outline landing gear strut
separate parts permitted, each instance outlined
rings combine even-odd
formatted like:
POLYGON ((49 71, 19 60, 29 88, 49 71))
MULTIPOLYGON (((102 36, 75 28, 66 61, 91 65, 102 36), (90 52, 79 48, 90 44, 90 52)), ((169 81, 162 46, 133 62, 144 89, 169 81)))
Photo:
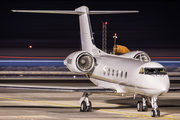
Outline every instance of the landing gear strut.
POLYGON ((91 112, 92 107, 91 100, 90 102, 88 96, 92 95, 90 94, 85 92, 81 98, 79 102, 80 106, 81 104, 80 108, 80 112, 91 112))
POLYGON ((137 111, 139 112, 146 111, 144 112, 148 111, 148 100, 150 102, 153 109, 151 112, 151 116, 154 117, 160 117, 160 110, 156 109, 158 108, 157 101, 157 96, 155 96, 151 97, 151 101, 148 97, 144 96, 142 96, 142 101, 138 101, 137 104, 137 111))
POLYGON ((148 98, 146 96, 142 96, 142 101, 138 101, 137 104, 137 111, 140 112, 144 111, 144 112, 148 111, 148 98))
POLYGON ((157 101, 157 96, 153 96, 151 99, 151 103, 153 110, 151 112, 151 116, 154 117, 159 117, 160 115, 160 111, 156 108, 158 108, 157 101))

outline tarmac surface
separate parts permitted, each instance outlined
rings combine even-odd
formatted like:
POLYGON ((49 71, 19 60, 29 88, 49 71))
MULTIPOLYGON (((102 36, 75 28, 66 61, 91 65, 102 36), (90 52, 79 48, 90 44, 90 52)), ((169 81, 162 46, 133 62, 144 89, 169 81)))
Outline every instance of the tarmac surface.
MULTIPOLYGON (((115 120, 124 119, 122 120, 130 119, 134 120, 135 119, 144 119, 149 120, 153 119, 166 120, 180 120, 180 92, 172 92, 168 93, 164 96, 159 97, 158 102, 159 109, 161 112, 161 117, 153 118, 150 116, 150 112, 152 109, 150 105, 149 106, 148 112, 137 112, 136 107, 137 101, 141 99, 138 97, 134 100, 132 96, 126 97, 114 96, 110 95, 94 94, 89 97, 92 103, 92 108, 93 106, 92 112, 79 112, 79 106, 78 102, 81 97, 83 93, 71 92, 42 91, 38 90, 20 90, 4 89, 0 89, 0 120, 93 120, 115 120)), ((79 81, 72 81, 66 80, 47 82, 43 82, 42 80, 33 84, 33 81, 29 82, 29 83, 21 81, 21 85, 22 84, 36 85, 65 86, 94 86, 91 82, 83 80, 79 81)), ((174 86, 180 86, 180 83, 177 82, 170 85, 174 86)), ((20 84, 17 82, 9 81, 8 84, 20 84)))

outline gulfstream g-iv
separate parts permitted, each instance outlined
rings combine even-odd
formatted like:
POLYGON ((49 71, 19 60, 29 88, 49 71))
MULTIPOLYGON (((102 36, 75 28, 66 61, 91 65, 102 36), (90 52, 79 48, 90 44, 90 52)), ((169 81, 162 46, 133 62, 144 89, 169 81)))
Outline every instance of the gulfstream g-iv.
POLYGON ((73 14, 79 16, 80 32, 81 43, 82 51, 78 51, 74 52, 68 56, 64 61, 64 63, 71 72, 77 73, 81 73, 86 75, 97 87, 67 87, 35 86, 13 85, 0 85, 1 88, 22 89, 50 90, 63 91, 70 91, 83 92, 83 96, 79 99, 80 109, 81 112, 87 112, 91 111, 92 106, 89 96, 94 93, 108 93, 121 96, 132 95, 134 96, 134 98, 138 95, 142 96, 142 100, 137 102, 137 109, 139 112, 144 111, 148 111, 148 103, 150 103, 152 107, 151 113, 152 117, 160 116, 160 112, 158 108, 157 101, 158 97, 167 93, 169 89, 170 85, 169 78, 164 68, 161 64, 155 62, 151 62, 150 58, 145 52, 141 51, 133 51, 120 55, 115 55, 106 53, 101 50, 95 46, 94 42, 94 38, 92 33, 92 29, 89 15, 106 14, 117 14, 134 13, 138 13, 138 11, 89 11, 88 7, 82 6, 72 11, 70 10, 66 11, 56 10, 11 10, 14 12, 44 13, 59 14, 73 14))

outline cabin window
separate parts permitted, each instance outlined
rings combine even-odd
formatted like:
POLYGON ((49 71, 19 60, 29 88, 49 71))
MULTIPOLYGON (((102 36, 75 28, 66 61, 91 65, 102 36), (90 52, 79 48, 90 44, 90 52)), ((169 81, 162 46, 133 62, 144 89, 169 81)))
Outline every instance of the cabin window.
POLYGON ((112 76, 114 76, 114 68, 112 71, 112 76))
POLYGON ((127 71, 125 74, 125 78, 127 78, 127 71))
POLYGON ((105 66, 103 69, 103 74, 106 75, 107 69, 105 66))
POLYGON ((123 71, 121 71, 121 79, 123 76, 123 71))
POLYGON ((144 74, 144 68, 141 68, 139 72, 139 74, 144 74))
POLYGON ((117 69, 116 73, 116 77, 118 77, 119 71, 117 69))
POLYGON ((108 77, 110 74, 110 67, 108 70, 108 77))

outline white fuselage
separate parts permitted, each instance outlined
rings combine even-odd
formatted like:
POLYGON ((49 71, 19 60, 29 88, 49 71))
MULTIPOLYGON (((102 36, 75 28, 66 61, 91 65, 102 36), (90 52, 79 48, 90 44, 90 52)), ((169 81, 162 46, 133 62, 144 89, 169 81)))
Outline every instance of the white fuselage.
POLYGON ((157 63, 153 62, 149 62, 145 63, 141 61, 128 58, 124 58, 120 56, 108 55, 110 56, 106 56, 96 57, 98 65, 95 68, 90 79, 92 82, 98 86, 115 89, 118 93, 126 94, 131 93, 135 93, 148 96, 154 96, 154 95, 158 96, 163 94, 167 92, 169 88, 169 78, 167 74, 141 74, 139 73, 141 68, 147 68, 145 67, 152 68, 163 68, 163 66, 157 63))

